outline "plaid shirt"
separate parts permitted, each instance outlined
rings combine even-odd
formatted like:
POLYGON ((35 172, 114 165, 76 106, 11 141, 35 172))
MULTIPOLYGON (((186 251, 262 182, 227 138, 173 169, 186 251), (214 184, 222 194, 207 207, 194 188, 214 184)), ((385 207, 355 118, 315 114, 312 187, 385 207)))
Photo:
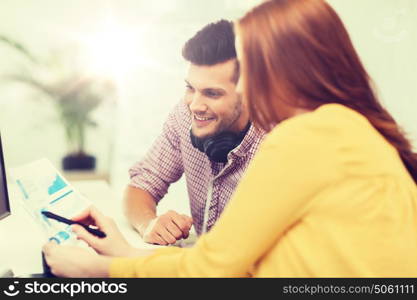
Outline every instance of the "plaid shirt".
POLYGON ((170 184, 177 181, 185 174, 190 206, 195 229, 198 234, 208 231, 219 217, 233 193, 250 161, 253 157, 264 135, 261 131, 252 126, 240 144, 228 154, 228 160, 227 164, 211 162, 206 155, 192 146, 189 132, 191 127, 191 114, 185 103, 181 101, 170 114, 164 125, 162 133, 156 140, 144 158, 133 166, 129 171, 131 180, 130 185, 147 191, 159 202, 167 192, 170 184))

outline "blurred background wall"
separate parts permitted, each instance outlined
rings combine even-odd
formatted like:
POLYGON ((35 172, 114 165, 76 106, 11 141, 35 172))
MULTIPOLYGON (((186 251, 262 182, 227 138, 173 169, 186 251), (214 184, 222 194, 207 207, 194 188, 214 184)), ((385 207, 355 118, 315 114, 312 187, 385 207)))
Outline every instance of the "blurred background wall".
MULTIPOLYGON (((99 126, 87 129, 86 152, 97 156, 97 172, 108 174, 111 185, 119 195, 128 181, 127 169, 143 156, 158 134, 169 111, 182 97, 187 64, 182 60, 181 49, 186 40, 207 23, 222 19, 235 19, 261 0, 156 0, 152 1, 130 0, 70 0, 0 0, 0 35, 11 37, 27 47, 38 58, 49 63, 63 57, 65 62, 54 74, 59 77, 63 69, 94 74, 110 79, 116 88, 116 93, 101 103, 91 116, 99 126)), ((417 0, 329 0, 343 19, 357 49, 377 87, 382 101, 417 145, 417 0)), ((54 102, 46 96, 30 86, 8 79, 6 75, 28 73, 32 68, 28 58, 0 42, 0 126, 7 164, 12 167, 43 157, 50 159, 57 167, 61 167, 61 159, 68 151, 64 130, 57 115, 54 102)), ((188 212, 187 195, 182 179, 170 192, 171 203, 181 211, 188 212)), ((36 71, 35 76, 45 76, 42 72, 36 71)))

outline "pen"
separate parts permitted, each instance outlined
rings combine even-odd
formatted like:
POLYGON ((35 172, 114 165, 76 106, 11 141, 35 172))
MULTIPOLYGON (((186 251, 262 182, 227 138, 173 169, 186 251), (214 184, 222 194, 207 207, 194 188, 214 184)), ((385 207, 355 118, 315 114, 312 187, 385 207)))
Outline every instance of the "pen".
POLYGON ((81 226, 85 228, 87 231, 96 236, 102 238, 106 237, 106 234, 103 232, 101 230, 92 228, 87 225, 83 224, 83 223, 64 218, 65 217, 60 216, 48 211, 42 211, 42 214, 48 218, 50 218, 63 223, 70 225, 76 224, 81 226))

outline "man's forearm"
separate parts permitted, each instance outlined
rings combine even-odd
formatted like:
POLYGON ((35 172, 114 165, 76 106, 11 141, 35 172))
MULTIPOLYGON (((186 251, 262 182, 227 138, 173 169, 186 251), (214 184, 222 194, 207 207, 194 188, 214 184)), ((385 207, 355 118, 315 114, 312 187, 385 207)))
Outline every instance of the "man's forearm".
POLYGON ((142 189, 129 186, 125 189, 124 200, 124 210, 125 214, 129 221, 136 230, 143 236, 146 227, 150 221, 156 217, 156 204, 155 200, 152 195, 148 192, 142 189))

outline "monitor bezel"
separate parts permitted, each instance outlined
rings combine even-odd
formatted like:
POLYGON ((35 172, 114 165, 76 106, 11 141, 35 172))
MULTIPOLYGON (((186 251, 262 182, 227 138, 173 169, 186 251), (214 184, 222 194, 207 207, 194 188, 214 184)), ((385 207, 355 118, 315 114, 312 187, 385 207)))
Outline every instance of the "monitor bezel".
POLYGON ((4 162, 3 150, 2 146, 1 133, 0 136, 0 164, 4 167, 0 168, 0 172, 2 172, 3 181, 4 189, 6 200, 6 213, 5 211, 2 215, 0 212, 0 220, 10 215, 11 213, 10 205, 10 201, 8 191, 6 173, 6 168, 4 162))

